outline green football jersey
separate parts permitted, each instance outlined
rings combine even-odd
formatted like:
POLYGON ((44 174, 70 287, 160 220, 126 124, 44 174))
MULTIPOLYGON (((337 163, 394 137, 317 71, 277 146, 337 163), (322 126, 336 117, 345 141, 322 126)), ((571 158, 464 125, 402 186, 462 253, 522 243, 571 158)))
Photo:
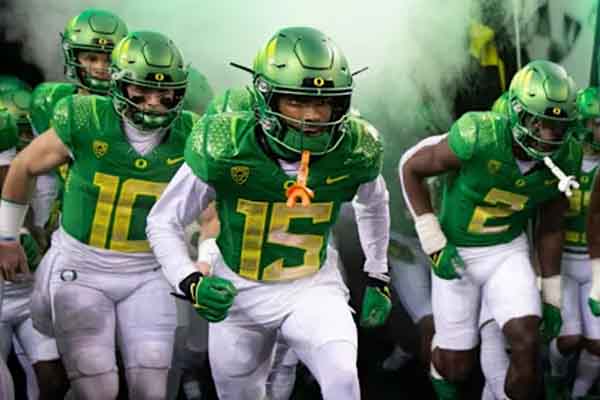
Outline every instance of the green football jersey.
MULTIPOLYGON (((46 82, 37 86, 32 93, 30 117, 32 126, 35 132, 39 135, 49 129, 55 106, 60 100, 66 97, 77 93, 79 87, 73 83, 53 82, 46 82)), ((62 196, 64 182, 68 173, 68 163, 60 166, 57 170, 58 197, 59 201, 62 196)))
POLYGON ((50 128, 50 123, 56 104, 63 98, 77 93, 78 86, 70 83, 54 82, 46 82, 37 86, 32 93, 30 115, 32 126, 37 134, 41 134, 50 128))
POLYGON ((64 230, 80 242, 96 247, 125 252, 145 252, 150 251, 145 232, 146 218, 151 208, 177 170, 182 164, 185 141, 197 117, 194 113, 184 112, 175 120, 163 142, 151 152, 143 156, 137 153, 127 140, 121 126, 121 120, 115 111, 110 98, 91 95, 74 95, 63 99, 57 105, 51 122, 59 137, 70 150, 74 157, 65 186, 61 223, 64 230))
POLYGON ((565 221, 566 230, 565 235, 565 246, 587 248, 586 227, 587 212, 595 178, 599 167, 597 165, 588 171, 582 171, 578 179, 580 185, 579 189, 574 190, 572 195, 569 199, 569 209, 566 216, 565 221))
POLYGON ((254 104, 254 95, 253 90, 249 87, 242 88, 227 89, 224 93, 216 97, 210 102, 205 114, 213 114, 225 112, 246 111, 251 110, 254 104))
POLYGON ((375 128, 361 118, 349 118, 342 127, 347 133, 336 149, 322 157, 311 161, 306 185, 313 190, 315 195, 310 206, 287 207, 286 190, 295 183, 295 177, 289 176, 283 171, 277 161, 269 157, 263 149, 258 125, 253 112, 231 112, 204 116, 195 127, 186 145, 186 162, 198 177, 212 186, 216 192, 217 207, 221 228, 217 241, 226 264, 239 275, 252 280, 272 281, 295 279, 315 273, 323 265, 330 230, 337 219, 341 203, 353 199, 360 184, 373 180, 379 175, 382 164, 382 146, 375 128))
POLYGON ((30 233, 21 233, 20 238, 20 242, 24 250, 27 260, 28 265, 31 272, 33 272, 38 266, 41 259, 41 252, 37 243, 30 233))
POLYGON ((15 118, 5 109, 0 111, 0 152, 2 152, 15 148, 18 142, 18 129, 15 118))
MULTIPOLYGON (((466 114, 453 124, 448 135, 448 143, 450 148, 461 161, 461 168, 456 176, 445 185, 440 216, 441 225, 449 241, 458 246, 486 246, 509 242, 523 232, 528 221, 542 203, 561 195, 557 187, 558 180, 541 162, 525 175, 520 172, 513 153, 513 140, 506 116, 491 112, 471 112, 466 114)), ((581 146, 574 140, 569 140, 553 159, 566 175, 578 175, 581 167, 582 155, 581 146)))

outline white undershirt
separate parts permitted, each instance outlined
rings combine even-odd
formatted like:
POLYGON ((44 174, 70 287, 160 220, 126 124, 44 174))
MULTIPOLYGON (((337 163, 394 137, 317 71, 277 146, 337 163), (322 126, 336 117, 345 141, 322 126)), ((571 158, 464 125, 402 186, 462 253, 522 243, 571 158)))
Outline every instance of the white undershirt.
POLYGON ((529 171, 534 167, 536 166, 537 162, 538 161, 532 160, 523 160, 515 159, 518 167, 521 173, 521 174, 525 174, 529 171))
MULTIPOLYGON (((168 280, 177 292, 179 283, 189 275, 197 271, 188 253, 184 237, 184 227, 193 222, 216 196, 214 189, 195 175, 187 164, 183 164, 162 194, 148 216, 146 232, 152 248, 168 280)), ((364 269, 367 273, 378 274, 387 273, 387 248, 389 240, 389 195, 381 174, 374 180, 360 185, 352 202, 355 211, 361 245, 366 257, 364 269)), ((287 174, 296 173, 298 163, 279 162, 287 174)))
POLYGON ((138 154, 144 156, 154 150, 161 142, 167 130, 163 128, 156 129, 152 131, 144 131, 144 133, 139 129, 126 121, 122 125, 128 141, 138 154))
POLYGON ((582 163, 582 170, 585 174, 589 172, 594 168, 599 165, 600 161, 600 155, 584 155, 582 163))

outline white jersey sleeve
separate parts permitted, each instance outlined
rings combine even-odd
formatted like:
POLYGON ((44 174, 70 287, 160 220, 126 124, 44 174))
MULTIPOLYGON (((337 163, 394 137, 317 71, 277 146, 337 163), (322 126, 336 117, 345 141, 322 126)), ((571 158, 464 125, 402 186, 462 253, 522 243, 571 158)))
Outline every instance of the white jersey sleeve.
POLYGON ((216 196, 214 189, 195 175, 187 164, 183 164, 164 191, 152 209, 147 219, 146 233, 152 249, 163 269, 164 274, 176 291, 180 293, 178 284, 190 274, 198 271, 189 255, 184 235, 185 227, 198 217, 201 213, 216 196))
POLYGON ((355 213, 361 246, 365 255, 366 259, 364 267, 365 272, 376 275, 388 272, 387 252, 389 240, 390 221, 389 210, 389 196, 383 176, 379 175, 375 180, 362 184, 359 188, 352 202, 355 213))
POLYGON ((11 161, 16 157, 16 148, 12 148, 7 150, 0 152, 0 167, 10 165, 11 161))

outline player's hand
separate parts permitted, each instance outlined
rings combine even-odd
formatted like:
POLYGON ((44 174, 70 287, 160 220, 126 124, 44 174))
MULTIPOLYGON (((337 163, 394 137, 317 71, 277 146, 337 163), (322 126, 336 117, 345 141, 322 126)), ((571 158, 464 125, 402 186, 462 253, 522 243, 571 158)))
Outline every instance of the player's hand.
POLYGON ((597 292, 599 291, 594 290, 594 287, 591 288, 588 300, 588 304, 593 315, 597 317, 600 317, 600 293, 597 292))
POLYGON ((445 247, 444 247, 439 251, 430 255, 430 258, 432 262, 432 269, 436 276, 442 279, 450 280, 455 279, 460 279, 465 267, 464 261, 459 254, 456 247, 452 244, 448 242, 445 247))
POLYGON ((390 291, 388 286, 389 278, 385 279, 369 276, 363 299, 360 322, 360 326, 367 328, 373 328, 381 326, 386 322, 392 308, 390 291))
POLYGON ((562 319, 559 307, 544 302, 542 306, 543 308, 542 323, 540 329, 542 337, 545 343, 548 343, 559 335, 562 324, 562 319))
POLYGON ((210 322, 219 322, 225 319, 237 293, 237 291, 230 281, 216 276, 203 276, 199 271, 190 275, 180 283, 179 287, 190 301, 198 314, 210 322))
POLYGON ((0 241, 0 271, 4 279, 8 281, 14 281, 19 273, 29 277, 30 273, 25 253, 21 244, 17 241, 0 241))

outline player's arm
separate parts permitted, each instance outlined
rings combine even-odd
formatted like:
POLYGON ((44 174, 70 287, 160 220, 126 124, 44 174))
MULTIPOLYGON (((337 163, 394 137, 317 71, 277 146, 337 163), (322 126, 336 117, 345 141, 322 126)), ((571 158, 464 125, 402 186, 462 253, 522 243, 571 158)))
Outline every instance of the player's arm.
POLYGON ((388 285, 389 281, 387 257, 387 249, 389 241, 390 218, 389 213, 389 196, 384 179, 380 174, 377 178, 360 186, 352 203, 355 211, 360 243, 366 258, 364 270, 368 275, 368 279, 361 311, 361 327, 376 327, 382 325, 386 320, 391 310, 391 303, 388 285))
POLYGON ((460 169, 461 165, 460 159, 455 154, 449 146, 446 135, 439 135, 425 139, 412 148, 405 152, 400 161, 399 168, 399 174, 406 203, 414 217, 429 213, 433 213, 433 209, 426 178, 442 174, 448 171, 460 169))
POLYGON ((216 197, 214 189, 195 175, 185 162, 173 178, 151 210, 147 220, 146 233, 152 249, 163 269, 165 276, 178 293, 184 295, 192 304, 200 315, 211 322, 218 322, 226 318, 228 309, 232 305, 234 297, 237 293, 231 282, 218 277, 206 276, 201 272, 201 266, 193 262, 188 253, 184 235, 184 228, 200 215, 216 197))
POLYGON ((589 297, 588 302, 594 315, 600 316, 600 179, 595 179, 595 181, 588 209, 587 224, 587 241, 589 254, 591 259, 592 277, 592 286, 589 297))
POLYGON ((193 222, 208 206, 211 201, 215 199, 215 193, 213 189, 194 174, 188 165, 184 163, 169 183, 147 217, 146 233, 153 251, 162 267, 167 278, 173 287, 180 293, 179 283, 189 275, 198 271, 193 260, 189 256, 184 236, 184 227, 193 222))
POLYGON ((461 168, 461 161, 449 145, 448 135, 439 135, 425 139, 409 150, 402 157, 399 164, 399 175, 405 202, 415 221, 415 228, 424 252, 431 257, 433 270, 436 275, 443 279, 454 279, 459 277, 459 272, 456 267, 463 265, 456 248, 448 242, 434 213, 426 178, 461 168))
POLYGON ((19 232, 27 213, 27 207, 35 182, 35 177, 47 172, 60 165, 69 159, 70 155, 69 151, 53 129, 49 130, 32 141, 30 145, 20 152, 12 162, 6 176, 2 192, 2 199, 0 203, 0 268, 6 280, 14 280, 17 271, 28 272, 25 255, 18 241, 19 232))

